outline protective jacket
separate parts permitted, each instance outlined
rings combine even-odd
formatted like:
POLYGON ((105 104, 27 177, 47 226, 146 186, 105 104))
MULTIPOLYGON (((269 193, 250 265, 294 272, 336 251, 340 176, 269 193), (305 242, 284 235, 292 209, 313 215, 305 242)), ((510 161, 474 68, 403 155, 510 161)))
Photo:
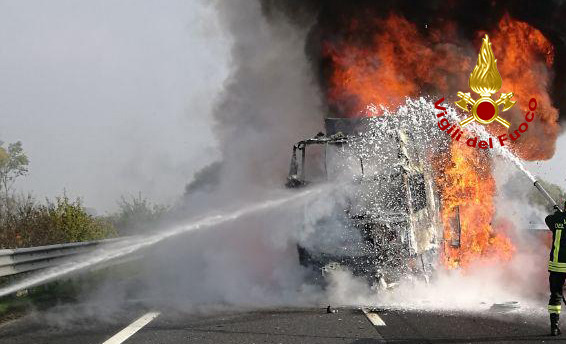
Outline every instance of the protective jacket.
POLYGON ((553 214, 549 215, 545 218, 545 222, 551 231, 553 236, 552 245, 549 258, 549 264, 548 271, 566 273, 566 233, 563 233, 566 225, 566 213, 558 211, 553 214))

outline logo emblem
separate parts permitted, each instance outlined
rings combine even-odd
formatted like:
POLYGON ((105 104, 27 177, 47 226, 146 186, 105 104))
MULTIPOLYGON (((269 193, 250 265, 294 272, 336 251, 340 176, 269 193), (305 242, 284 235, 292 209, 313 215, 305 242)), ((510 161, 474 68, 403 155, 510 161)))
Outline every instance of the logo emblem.
POLYGON ((461 99, 454 103, 464 111, 469 112, 471 107, 472 115, 461 121, 459 126, 463 127, 474 120, 484 125, 496 121, 509 129, 510 123, 499 115, 499 106, 503 105, 502 112, 509 110, 517 101, 511 101, 514 92, 502 93, 496 102, 490 97, 502 87, 502 79, 497 69, 497 61, 494 56, 487 33, 483 39, 477 63, 470 75, 469 82, 469 88, 481 97, 477 100, 474 100, 469 93, 458 92, 457 94, 461 99))

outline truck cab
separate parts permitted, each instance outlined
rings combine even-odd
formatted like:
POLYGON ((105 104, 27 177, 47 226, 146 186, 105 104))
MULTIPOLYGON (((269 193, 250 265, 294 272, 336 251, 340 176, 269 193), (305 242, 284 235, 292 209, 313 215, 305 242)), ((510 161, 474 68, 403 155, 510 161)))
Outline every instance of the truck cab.
POLYGON ((326 132, 298 142, 293 147, 290 169, 286 185, 290 188, 300 188, 315 183, 328 183, 334 186, 330 196, 318 199, 305 206, 303 217, 303 230, 297 245, 299 262, 311 271, 314 279, 324 283, 324 275, 335 269, 346 269, 356 276, 366 278, 371 285, 389 286, 407 274, 427 277, 432 272, 442 235, 439 217, 439 198, 425 152, 419 147, 418 140, 404 124, 402 118, 390 116, 365 118, 327 118, 325 122, 326 132))

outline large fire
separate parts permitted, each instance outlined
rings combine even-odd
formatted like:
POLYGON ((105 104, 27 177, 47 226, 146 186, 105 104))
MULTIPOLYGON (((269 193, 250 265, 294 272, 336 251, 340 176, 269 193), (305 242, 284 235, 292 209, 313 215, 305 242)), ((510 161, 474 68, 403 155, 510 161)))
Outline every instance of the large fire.
MULTIPOLYGON (((554 50, 552 45, 539 30, 534 29, 526 23, 514 20, 505 15, 500 22, 497 30, 489 36, 492 37, 494 54, 498 60, 498 67, 503 80, 505 90, 514 92, 518 107, 512 111, 510 121, 514 124, 513 129, 524 120, 524 115, 528 110, 528 99, 535 97, 538 103, 536 115, 540 121, 530 128, 533 132, 517 141, 513 148, 517 155, 526 160, 542 160, 551 158, 554 154, 555 142, 559 132, 558 117, 558 110, 552 106, 548 89, 550 78, 549 72, 554 60, 554 50)), ((502 130, 496 126, 489 126, 489 130, 502 130)))
MULTIPOLYGON (((475 62, 481 39, 486 32, 477 32, 473 44, 461 45, 467 40, 458 40, 456 24, 447 22, 434 29, 420 29, 403 17, 393 14, 385 19, 377 19, 369 24, 353 20, 341 38, 323 42, 323 54, 332 66, 327 88, 328 103, 338 112, 350 116, 376 115, 367 111, 368 105, 398 106, 406 97, 433 94, 454 97, 458 89, 468 89, 468 78, 475 62), (367 30, 374 30, 368 37, 367 30)), ((436 159, 449 162, 434 164, 443 205, 441 217, 443 221, 445 241, 443 259, 446 268, 465 267, 482 258, 510 259, 514 250, 511 240, 492 225, 495 210, 493 199, 496 191, 491 158, 478 149, 473 149, 453 140, 449 151, 436 159), (450 244, 453 234, 450 222, 456 210, 459 214, 461 232, 459 248, 450 244)), ((550 80, 549 69, 552 65, 554 54, 553 47, 543 34, 526 23, 515 20, 505 15, 494 30, 489 32, 500 73, 503 79, 502 91, 515 93, 519 105, 506 116, 512 124, 510 130, 515 130, 524 116, 530 98, 534 97, 538 100, 537 119, 525 137, 513 144, 512 149, 525 159, 546 159, 552 156, 558 131, 558 111, 553 107, 547 90, 550 80)), ((506 128, 494 125, 487 127, 493 134, 501 134, 506 128)))
POLYGON ((354 21, 348 29, 348 39, 332 43, 326 42, 323 46, 323 54, 333 62, 333 70, 327 95, 330 104, 339 108, 341 112, 356 116, 367 114, 364 109, 371 104, 382 104, 392 106, 398 105, 408 96, 415 96, 430 90, 436 89, 446 92, 451 89, 467 84, 467 75, 461 71, 470 70, 472 59, 466 56, 453 45, 440 43, 440 33, 431 30, 430 36, 426 37, 417 31, 415 26, 404 18, 396 15, 391 15, 386 19, 377 21, 368 24, 379 29, 373 36, 369 45, 366 40, 358 41, 357 31, 363 29, 367 30, 368 23, 359 23, 354 21))
MULTIPOLYGON (((441 217, 444 224, 444 235, 445 241, 443 259, 446 266, 452 268, 460 266, 466 267, 481 257, 494 257, 506 260, 510 258, 514 249, 509 238, 493 229, 492 224, 494 213, 493 197, 495 193, 495 181, 491 174, 491 162, 488 156, 461 144, 451 144, 449 155, 450 163, 446 165, 437 164, 436 169, 443 172, 439 174, 437 184, 442 193, 443 207, 441 217), (460 224, 460 244, 458 248, 451 245, 455 233, 451 225, 454 216, 458 216, 460 224)), ((437 162, 443 160, 438 158, 437 162)))

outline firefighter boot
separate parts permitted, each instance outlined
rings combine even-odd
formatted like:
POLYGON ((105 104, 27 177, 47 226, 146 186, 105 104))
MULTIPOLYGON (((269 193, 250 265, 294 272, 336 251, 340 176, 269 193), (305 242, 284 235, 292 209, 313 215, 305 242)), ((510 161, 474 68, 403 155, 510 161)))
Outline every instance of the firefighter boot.
POLYGON ((558 326, 559 318, 559 314, 553 313, 551 314, 550 315, 551 331, 551 335, 553 336, 557 336, 561 334, 561 332, 558 326))

